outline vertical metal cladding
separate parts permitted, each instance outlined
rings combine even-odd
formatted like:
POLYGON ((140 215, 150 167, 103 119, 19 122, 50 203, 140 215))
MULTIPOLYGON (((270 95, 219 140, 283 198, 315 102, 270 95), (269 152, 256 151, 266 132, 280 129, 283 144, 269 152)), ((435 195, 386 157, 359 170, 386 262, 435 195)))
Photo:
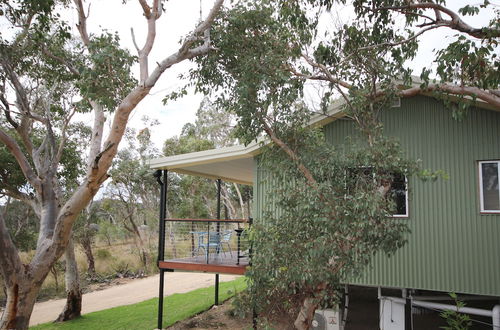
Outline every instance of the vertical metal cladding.
MULTIPOLYGON (((411 230, 407 244, 390 257, 378 253, 363 277, 351 281, 356 284, 420 289, 500 296, 500 214, 480 214, 478 188, 478 160, 500 159, 500 112, 472 108, 463 120, 459 121, 452 118, 452 112, 444 107, 442 103, 429 97, 420 96, 402 100, 402 107, 388 109, 381 114, 385 134, 398 139, 410 158, 422 160, 422 168, 445 171, 450 179, 439 179, 434 182, 411 178, 409 182, 409 217, 393 221, 407 221, 411 230)), ((348 136, 358 135, 350 120, 337 120, 325 126, 325 136, 331 144, 342 144, 348 136)), ((267 200, 266 193, 271 183, 257 166, 255 188, 255 214, 258 219, 267 200)))

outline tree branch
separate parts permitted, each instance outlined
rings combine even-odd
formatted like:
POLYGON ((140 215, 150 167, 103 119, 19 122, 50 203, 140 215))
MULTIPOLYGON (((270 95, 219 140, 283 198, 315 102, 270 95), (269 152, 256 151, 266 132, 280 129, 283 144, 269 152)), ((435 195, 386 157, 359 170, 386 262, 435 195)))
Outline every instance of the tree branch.
POLYGON ((265 119, 260 119, 261 122, 266 133, 273 142, 287 154, 292 161, 296 164, 299 171, 303 174, 307 181, 310 186, 316 187, 318 185, 312 174, 306 166, 301 162, 300 158, 286 143, 276 136, 275 132, 271 128, 268 124, 265 119))
POLYGON ((7 55, 1 53, 0 62, 1 64, 7 74, 9 80, 14 88, 16 95, 17 100, 20 107, 20 110, 24 113, 29 114, 31 113, 28 99, 26 91, 20 81, 17 75, 13 70, 11 62, 7 55))
POLYGON ((147 0, 138 0, 143 10, 144 14, 144 16, 147 18, 145 19, 149 19, 151 15, 151 6, 150 8, 146 1, 147 0))
POLYGON ((436 3, 428 2, 418 2, 416 3, 412 3, 405 6, 391 6, 378 8, 374 11, 391 10, 432 9, 436 16, 435 25, 444 26, 462 32, 478 39, 495 38, 500 37, 500 29, 488 27, 480 28, 475 28, 466 23, 458 14, 448 8, 436 3), (450 17, 450 20, 446 20, 442 18, 441 14, 445 14, 450 17))
POLYGON ((53 168, 57 168, 57 165, 60 161, 61 160, 65 145, 67 138, 67 128, 72 118, 76 112, 76 107, 73 108, 73 109, 65 120, 63 126, 61 130, 61 136, 58 148, 56 155, 53 159, 52 166, 53 168))
MULTIPOLYGON (((88 46, 90 42, 87 30, 87 26, 86 22, 88 16, 85 15, 85 12, 83 6, 82 0, 74 0, 75 6, 76 4, 79 20, 79 21, 76 25, 81 37, 83 42, 85 46, 88 46)), ((88 10, 89 12, 90 10, 90 4, 88 10)))
MULTIPOLYGON (((500 94, 498 90, 486 90, 470 86, 462 86, 445 83, 443 84, 431 84, 422 88, 419 86, 401 89, 397 94, 401 97, 408 97, 427 92, 441 91, 453 95, 464 95, 473 96, 499 109, 500 109, 500 94)), ((290 72, 303 79, 323 80, 332 83, 349 105, 349 98, 339 87, 350 89, 353 87, 348 82, 335 78, 327 67, 321 64, 315 62, 310 58, 303 54, 304 59, 312 66, 320 70, 324 75, 310 75, 310 76, 298 73, 293 68, 289 68, 290 72)), ((381 91, 374 93, 373 97, 380 97, 384 95, 386 91, 381 91)))
POLYGON ((39 205, 35 199, 31 196, 27 194, 21 192, 17 190, 13 190, 4 188, 3 192, 1 193, 4 195, 15 199, 21 201, 30 206, 37 216, 39 217, 40 213, 40 210, 39 205))
POLYGON ((500 109, 500 96, 496 95, 493 90, 492 92, 475 87, 471 87, 455 85, 451 84, 431 84, 427 86, 422 88, 418 86, 404 89, 399 92, 399 96, 403 97, 407 97, 414 96, 418 94, 427 92, 440 91, 453 95, 462 95, 473 96, 499 109, 500 109))
POLYGON ((187 59, 191 59, 198 56, 208 53, 212 48, 208 44, 191 49, 190 48, 196 40, 196 36, 203 32, 210 27, 221 8, 224 0, 216 0, 206 19, 198 25, 190 36, 188 36, 181 46, 178 51, 161 61, 144 83, 144 87, 149 88, 155 85, 156 82, 164 71, 173 65, 187 59))
MULTIPOLYGON (((140 70, 140 84, 143 85, 148 77, 149 76, 148 63, 148 57, 153 47, 156 35, 156 21, 161 15, 161 10, 160 8, 161 4, 161 0, 153 0, 153 8, 148 6, 145 0, 139 0, 140 3, 143 9, 144 14, 147 19, 147 23, 148 27, 147 37, 143 48, 138 51, 139 62, 140 70)), ((135 38, 133 38, 134 42, 135 45, 135 38)))
POLYGON ((15 129, 19 128, 19 124, 13 120, 10 114, 10 106, 7 100, 5 99, 4 90, 2 90, 2 92, 0 95, 0 100, 4 106, 4 113, 9 124, 15 129))
POLYGON ((80 76, 80 73, 75 69, 73 65, 64 59, 54 54, 49 50, 45 47, 42 48, 42 53, 54 60, 62 64, 67 67, 68 70, 72 73, 77 76, 80 76))
POLYGON ((133 44, 137 52, 141 51, 140 50, 137 44, 134 31, 132 27, 130 29, 131 33, 131 37, 132 37, 133 44))

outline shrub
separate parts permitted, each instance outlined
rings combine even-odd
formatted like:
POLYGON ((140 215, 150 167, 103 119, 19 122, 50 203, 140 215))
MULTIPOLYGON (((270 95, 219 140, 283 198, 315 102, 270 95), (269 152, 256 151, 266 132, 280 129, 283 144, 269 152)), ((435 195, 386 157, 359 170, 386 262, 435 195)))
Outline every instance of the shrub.
POLYGON ((112 256, 110 251, 106 249, 98 249, 96 252, 96 257, 99 259, 103 260, 110 259, 112 256))

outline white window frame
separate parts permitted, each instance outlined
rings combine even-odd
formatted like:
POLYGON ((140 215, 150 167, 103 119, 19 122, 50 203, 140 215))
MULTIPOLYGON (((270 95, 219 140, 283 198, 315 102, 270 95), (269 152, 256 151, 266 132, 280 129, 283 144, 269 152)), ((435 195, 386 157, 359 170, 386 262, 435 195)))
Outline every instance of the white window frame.
MULTIPOLYGON (((499 180, 500 180, 500 160, 487 160, 483 161, 478 161, 479 184, 480 208, 480 213, 484 213, 488 214, 493 213, 500 213, 500 210, 486 210, 484 207, 483 183, 483 179, 482 164, 487 163, 495 163, 497 164, 497 168, 499 180)), ((500 192, 499 194, 499 200, 500 198, 500 192)))

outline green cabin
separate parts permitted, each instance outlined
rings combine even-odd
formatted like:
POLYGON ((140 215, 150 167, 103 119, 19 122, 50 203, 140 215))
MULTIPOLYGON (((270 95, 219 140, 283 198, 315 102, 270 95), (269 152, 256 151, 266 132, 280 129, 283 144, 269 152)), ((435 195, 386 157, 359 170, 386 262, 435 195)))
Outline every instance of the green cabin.
MULTIPOLYGON (((390 257, 382 254, 376 255, 369 267, 361 278, 352 279, 350 284, 368 287, 419 290, 439 294, 451 292, 482 296, 488 299, 500 296, 500 192, 499 188, 500 166, 500 111, 484 106, 471 108, 462 120, 453 119, 452 113, 442 102, 431 97, 422 95, 400 100, 400 104, 381 112, 385 135, 397 138, 410 158, 422 160, 423 168, 444 171, 450 178, 424 182, 417 178, 412 178, 407 182, 403 210, 393 220, 408 222, 411 232, 407 244, 390 257)), ((158 170, 165 170, 252 185, 254 198, 253 221, 265 221, 262 215, 270 189, 271 180, 266 180, 266 174, 259 166, 259 150, 262 140, 246 146, 238 146, 161 158, 151 161, 151 168, 158 170)), ((323 127, 327 142, 337 145, 344 143, 345 139, 357 135, 353 122, 342 113, 339 105, 333 106, 328 116, 316 115, 310 124, 323 127)), ((395 326, 386 329, 399 329, 395 326)))
MULTIPOLYGON (((500 296, 500 241, 497 237, 500 233, 499 179, 500 159, 500 112, 478 108, 471 109, 462 121, 453 119, 451 110, 446 109, 441 102, 429 97, 419 96, 401 100, 401 105, 382 112, 381 117, 386 135, 397 138, 410 157, 421 160, 424 168, 446 171, 450 179, 440 179, 434 182, 423 182, 417 178, 411 178, 407 185, 408 203, 406 213, 397 217, 394 221, 408 221, 411 231, 408 243, 391 257, 380 255, 375 258, 371 267, 362 278, 353 279, 353 283, 362 285, 419 289, 448 292, 500 296)), ((325 138, 332 144, 342 144, 348 136, 355 137, 357 133, 351 120, 340 118, 324 125, 325 138)), ((266 184, 262 184, 265 174, 256 166, 254 189, 255 218, 259 219, 262 207, 266 202, 266 184)))

